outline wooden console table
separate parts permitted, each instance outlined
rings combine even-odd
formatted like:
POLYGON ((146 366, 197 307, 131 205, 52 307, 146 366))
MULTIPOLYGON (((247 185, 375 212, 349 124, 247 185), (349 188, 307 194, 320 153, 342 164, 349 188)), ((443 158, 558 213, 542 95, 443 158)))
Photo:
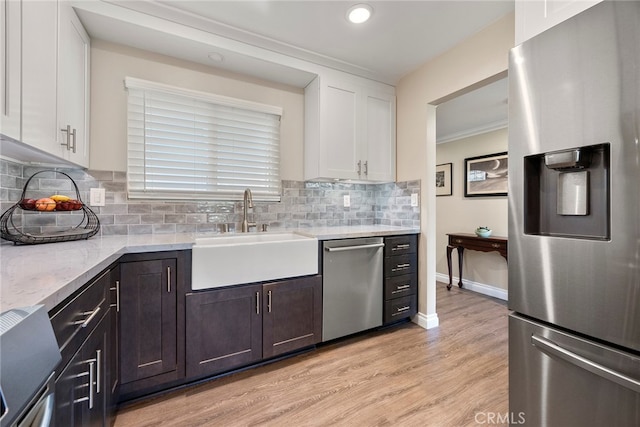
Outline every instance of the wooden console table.
POLYGON ((463 288, 462 276, 463 264, 463 257, 464 249, 477 250, 475 251, 489 252, 496 251, 508 261, 508 241, 506 237, 492 236, 494 237, 480 237, 474 234, 466 233, 457 233, 455 234, 448 234, 447 256, 449 279, 449 283, 446 288, 450 290, 452 286, 452 277, 451 254, 454 248, 458 250, 459 276, 459 280, 458 287, 463 288))

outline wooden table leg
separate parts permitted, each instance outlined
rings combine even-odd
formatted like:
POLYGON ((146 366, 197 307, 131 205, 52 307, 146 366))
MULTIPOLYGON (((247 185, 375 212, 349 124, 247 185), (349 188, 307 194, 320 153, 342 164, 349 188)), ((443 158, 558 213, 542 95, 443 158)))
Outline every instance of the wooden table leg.
POLYGON ((458 246, 458 252, 459 272, 459 281, 458 285, 460 289, 463 287, 462 277, 463 273, 463 259, 464 247, 458 246))
POLYGON ((452 274, 451 255, 452 251, 454 247, 455 246, 447 245, 447 261, 448 265, 449 283, 447 286, 447 289, 450 290, 452 286, 452 274))

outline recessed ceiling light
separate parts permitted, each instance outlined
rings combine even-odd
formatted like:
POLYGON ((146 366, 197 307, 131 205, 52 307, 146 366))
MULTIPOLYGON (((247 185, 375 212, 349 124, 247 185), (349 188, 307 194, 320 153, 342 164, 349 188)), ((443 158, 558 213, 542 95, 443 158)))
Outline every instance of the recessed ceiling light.
POLYGON ((347 18, 350 22, 358 24, 366 22, 370 18, 373 13, 373 9, 370 5, 366 4, 358 4, 351 7, 347 12, 347 18))

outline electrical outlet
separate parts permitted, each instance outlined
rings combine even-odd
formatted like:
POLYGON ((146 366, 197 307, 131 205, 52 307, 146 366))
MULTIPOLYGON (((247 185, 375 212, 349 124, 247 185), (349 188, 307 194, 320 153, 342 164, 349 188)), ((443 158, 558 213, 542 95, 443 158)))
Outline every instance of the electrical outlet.
POLYGON ((343 199, 344 201, 344 207, 350 207, 350 195, 344 195, 343 199))
POLYGON ((106 192, 107 191, 103 188, 91 188, 90 191, 90 205, 93 206, 105 206, 106 192))
POLYGON ((411 206, 414 207, 418 207, 419 203, 419 198, 417 193, 413 193, 412 195, 411 193, 411 206))

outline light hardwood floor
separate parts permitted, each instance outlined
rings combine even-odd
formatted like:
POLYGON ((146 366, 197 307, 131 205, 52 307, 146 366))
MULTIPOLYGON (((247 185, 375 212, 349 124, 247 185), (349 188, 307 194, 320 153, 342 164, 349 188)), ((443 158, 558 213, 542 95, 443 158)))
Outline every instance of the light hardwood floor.
POLYGON ((506 414, 508 410, 507 308, 504 302, 454 287, 449 293, 444 284, 438 283, 436 304, 441 326, 427 331, 412 323, 347 339, 321 346, 317 350, 268 365, 235 374, 123 409, 117 415, 115 426, 424 426, 445 427, 486 425, 492 414, 506 414))

